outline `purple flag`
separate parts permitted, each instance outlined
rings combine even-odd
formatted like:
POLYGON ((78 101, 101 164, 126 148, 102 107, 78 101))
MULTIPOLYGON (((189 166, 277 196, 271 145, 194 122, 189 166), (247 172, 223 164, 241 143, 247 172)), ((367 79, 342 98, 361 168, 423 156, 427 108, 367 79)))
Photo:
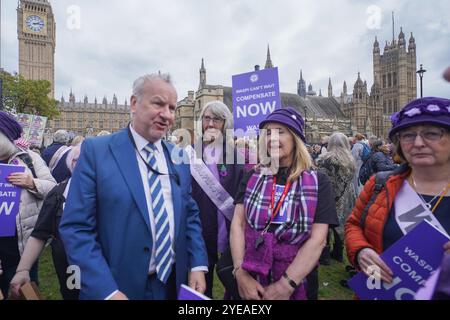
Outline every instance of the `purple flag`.
POLYGON ((248 130, 254 130, 257 134, 259 123, 263 120, 272 112, 277 109, 281 108, 281 103, 279 89, 278 72, 278 68, 271 68, 232 76, 233 116, 234 114, 234 129, 243 129, 245 133, 248 130))
POLYGON ((391 269, 393 273, 393 282, 389 284, 379 281, 373 276, 369 278, 361 271, 347 283, 360 299, 367 300, 413 300, 416 292, 423 286, 430 277, 440 266, 444 253, 443 246, 450 238, 437 229, 425 220, 424 220, 380 255, 381 258, 391 269))
POLYGON ((24 172, 26 167, 13 165, 4 164, 0 164, 0 237, 10 237, 15 235, 16 225, 16 217, 19 211, 21 188, 13 185, 9 183, 6 179, 11 173, 18 172, 24 172))
POLYGON ((180 287, 178 298, 178 300, 211 300, 210 298, 195 290, 186 285, 182 284, 180 287))

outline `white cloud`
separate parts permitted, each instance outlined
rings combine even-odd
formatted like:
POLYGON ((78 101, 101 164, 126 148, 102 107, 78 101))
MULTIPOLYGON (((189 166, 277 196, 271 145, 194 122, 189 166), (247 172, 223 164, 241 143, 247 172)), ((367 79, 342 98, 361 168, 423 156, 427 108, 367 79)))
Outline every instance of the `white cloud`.
MULTIPOLYGON (((450 38, 449 34, 450 4, 447 0, 435 0, 432 7, 426 2, 412 1, 364 1, 344 0, 340 1, 258 0, 201 1, 197 0, 168 0, 163 2, 155 0, 132 0, 126 1, 52 0, 57 26, 56 73, 56 94, 58 98, 63 91, 66 98, 72 86, 78 100, 87 94, 91 101, 96 96, 101 100, 105 94, 110 101, 115 92, 120 102, 130 95, 132 80, 144 73, 161 71, 172 73, 181 99, 190 91, 198 88, 198 74, 201 58, 205 58, 208 83, 231 85, 231 75, 251 70, 255 64, 264 65, 267 45, 269 43, 274 64, 279 67, 281 90, 295 93, 300 68, 307 83, 312 82, 315 90, 325 94, 331 76, 335 96, 340 94, 345 79, 351 92, 359 70, 370 87, 372 83, 372 48, 374 37, 378 37, 382 50, 386 40, 392 40, 391 11, 396 11, 395 38, 401 25, 407 39, 412 30, 417 44, 417 64, 423 63, 428 72, 424 76, 424 94, 429 95, 449 96, 448 85, 442 79, 441 73, 450 63, 450 38), (81 27, 78 31, 67 28, 67 19, 72 18, 66 11, 72 5, 79 6, 81 27), (381 16, 380 29, 367 27, 369 19, 374 17, 366 11, 371 6, 379 7, 381 16)), ((2 66, 9 71, 17 70, 17 60, 16 1, 7 1, 2 7, 2 66)))

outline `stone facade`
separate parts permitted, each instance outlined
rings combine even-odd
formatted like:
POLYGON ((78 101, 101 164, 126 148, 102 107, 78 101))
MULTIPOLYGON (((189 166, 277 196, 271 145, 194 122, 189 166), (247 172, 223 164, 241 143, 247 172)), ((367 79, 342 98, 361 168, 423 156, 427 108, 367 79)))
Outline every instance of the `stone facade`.
POLYGON ((408 51, 406 51, 406 47, 405 36, 401 28, 400 32, 398 36, 398 40, 393 39, 391 43, 386 42, 383 54, 381 55, 378 41, 376 37, 373 46, 373 77, 374 81, 369 95, 366 81, 362 81, 359 74, 352 94, 347 94, 347 87, 344 81, 343 91, 340 98, 341 109, 355 124, 358 131, 367 135, 373 134, 382 138, 386 138, 391 127, 390 116, 393 113, 398 111, 408 103, 417 98, 416 69, 416 47, 415 40, 412 34, 409 40, 408 51))
POLYGON ((17 13, 17 27, 19 47, 19 72, 25 79, 34 80, 48 80, 51 84, 50 98, 54 98, 54 60, 56 41, 56 26, 51 6, 48 0, 20 0, 18 4, 17 13))
MULTIPOLYGON (((296 108, 306 119, 306 128, 305 133, 308 142, 318 143, 323 135, 329 135, 335 131, 340 131, 346 134, 351 135, 356 133, 355 129, 352 125, 350 119, 347 119, 341 110, 338 100, 333 97, 328 97, 316 96, 311 84, 308 91, 304 97, 296 94, 285 93, 281 93, 281 101, 282 107, 290 106, 296 108)), ((189 91, 187 97, 177 103, 177 119, 174 125, 173 131, 180 129, 186 129, 197 132, 201 132, 199 117, 200 112, 204 105, 211 101, 216 100, 224 102, 232 112, 232 88, 220 85, 208 85, 206 81, 206 69, 202 58, 201 67, 199 71, 199 88, 194 95, 194 91, 189 91)), ((270 52, 268 48, 266 66, 271 66, 270 52)))
POLYGON ((59 129, 64 129, 77 135, 89 136, 96 135, 101 131, 105 130, 112 133, 126 127, 130 119, 130 109, 126 100, 124 104, 118 104, 115 94, 110 104, 105 96, 100 104, 95 97, 94 103, 89 103, 88 99, 85 95, 83 101, 76 102, 75 95, 71 92, 69 97, 69 101, 65 101, 63 96, 58 104, 58 109, 60 113, 59 118, 49 121, 48 128, 53 132, 59 129))
MULTIPOLYGON (((311 83, 307 86, 300 69, 300 78, 297 84, 297 94, 281 93, 282 107, 291 106, 296 108, 306 119, 306 134, 309 142, 318 142, 323 135, 328 135, 337 130, 349 135, 354 135, 357 131, 368 136, 375 135, 381 138, 387 138, 389 130, 391 126, 390 115, 399 110, 409 102, 417 97, 416 70, 416 43, 411 32, 407 51, 405 37, 401 27, 397 40, 393 39, 391 43, 386 43, 383 54, 380 54, 379 44, 376 37, 373 46, 373 77, 374 81, 369 92, 367 82, 362 80, 359 72, 351 93, 347 93, 347 85, 344 80, 342 93, 338 97, 334 97, 331 78, 329 78, 327 97, 323 97, 320 88, 318 97, 311 83)), ((194 98, 190 90, 188 97, 177 103, 177 114, 182 115, 182 119, 175 124, 174 129, 181 128, 187 128, 193 130, 195 125, 194 119, 198 119, 201 108, 208 102, 212 100, 221 100, 232 110, 231 88, 219 85, 208 85, 206 79, 206 69, 202 58, 199 86, 194 98)), ((265 67, 269 68, 273 66, 268 46, 265 67)))

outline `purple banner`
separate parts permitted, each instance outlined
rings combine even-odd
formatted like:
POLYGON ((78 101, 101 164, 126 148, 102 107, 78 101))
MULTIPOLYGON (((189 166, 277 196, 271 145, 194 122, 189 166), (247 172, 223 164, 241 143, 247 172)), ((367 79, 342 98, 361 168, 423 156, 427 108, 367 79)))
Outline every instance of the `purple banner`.
POLYGON ((0 164, 0 237, 10 237, 15 235, 16 225, 16 217, 19 211, 21 188, 13 185, 9 183, 6 179, 11 173, 18 172, 24 172, 25 167, 21 166, 10 165, 4 164, 0 164))
POLYGON ((281 102, 279 90, 278 72, 278 68, 271 68, 232 76, 233 116, 234 114, 234 128, 244 130, 244 132, 248 130, 254 130, 257 134, 259 124, 269 114, 275 110, 281 108, 281 102))
POLYGON ((180 287, 178 298, 178 300, 211 300, 210 298, 206 296, 199 292, 198 292, 186 285, 182 284, 180 287))
POLYGON ((440 266, 444 254, 443 245, 450 240, 449 238, 426 221, 423 221, 384 252, 380 256, 393 272, 393 281, 390 285, 379 280, 375 276, 367 277, 362 271, 348 281, 348 284, 360 299, 367 300, 413 300, 416 292, 423 286, 430 277, 440 266))

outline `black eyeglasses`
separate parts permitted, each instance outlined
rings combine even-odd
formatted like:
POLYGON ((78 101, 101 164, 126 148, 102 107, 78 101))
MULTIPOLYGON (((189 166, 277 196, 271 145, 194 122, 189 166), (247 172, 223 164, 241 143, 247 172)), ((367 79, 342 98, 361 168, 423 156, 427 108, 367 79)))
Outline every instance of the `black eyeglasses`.
POLYGON ((210 123, 208 122, 213 121, 214 124, 219 124, 223 122, 225 120, 223 119, 214 117, 204 116, 202 117, 202 121, 203 121, 207 123, 210 123))
POLYGON ((446 132, 444 129, 426 129, 426 130, 419 132, 414 132, 410 131, 402 132, 398 133, 398 137, 399 139, 402 143, 409 143, 407 144, 413 143, 418 135, 424 140, 428 142, 435 142, 440 140, 446 132))

